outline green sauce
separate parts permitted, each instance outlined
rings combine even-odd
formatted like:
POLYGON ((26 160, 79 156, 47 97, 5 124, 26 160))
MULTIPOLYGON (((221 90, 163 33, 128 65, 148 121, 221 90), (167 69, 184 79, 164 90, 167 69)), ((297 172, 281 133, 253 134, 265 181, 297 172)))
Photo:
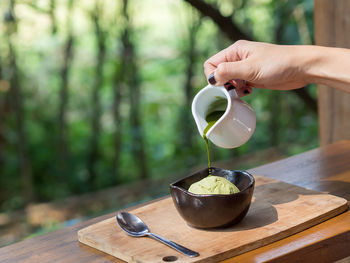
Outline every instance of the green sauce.
POLYGON ((217 97, 217 100, 216 100, 210 104, 207 111, 206 116, 207 125, 203 132, 203 137, 205 141, 206 145, 207 155, 208 159, 209 177, 212 173, 211 172, 211 168, 210 155, 208 137, 207 139, 206 135, 208 131, 221 117, 225 112, 227 105, 227 99, 225 98, 217 97))

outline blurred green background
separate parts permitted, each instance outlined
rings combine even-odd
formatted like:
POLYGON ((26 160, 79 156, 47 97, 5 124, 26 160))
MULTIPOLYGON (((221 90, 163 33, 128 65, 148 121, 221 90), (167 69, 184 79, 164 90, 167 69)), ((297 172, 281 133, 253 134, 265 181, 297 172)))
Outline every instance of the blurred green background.
MULTIPOLYGON (((206 167, 205 145, 196 128, 190 109, 192 98, 206 83, 202 65, 207 58, 241 38, 283 44, 313 44, 313 0, 284 1, 280 0, 117 0, 35 0, 2 0, 0 6, 2 19, 0 30, 0 245, 5 245, 31 235, 49 231, 85 218, 116 210, 139 201, 148 200, 168 193, 168 181, 194 169, 206 167), (71 211, 80 204, 82 199, 86 204, 78 214, 71 211), (100 203, 91 208, 87 203, 98 199, 100 203), (62 216, 55 215, 69 211, 62 216)), ((318 146, 318 124, 316 108, 316 88, 311 86, 297 91, 254 90, 252 95, 243 98, 256 110, 257 128, 251 140, 241 147, 229 150, 211 146, 214 164, 240 169, 246 169, 272 160, 299 153, 318 146)))

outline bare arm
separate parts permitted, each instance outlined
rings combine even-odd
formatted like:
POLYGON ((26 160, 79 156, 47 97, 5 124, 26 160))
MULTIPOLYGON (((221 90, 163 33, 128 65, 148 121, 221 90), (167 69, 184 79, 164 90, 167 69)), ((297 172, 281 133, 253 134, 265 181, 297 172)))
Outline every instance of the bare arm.
POLYGON ((350 93, 350 50, 346 49, 315 46, 302 46, 304 45, 287 46, 247 41, 237 41, 237 42, 208 59, 204 65, 204 70, 209 82, 216 85, 222 85, 229 82, 241 89, 241 94, 252 92, 250 87, 285 90, 300 88, 310 83, 324 84, 350 93), (242 87, 235 79, 242 79, 247 81, 247 85, 242 87))

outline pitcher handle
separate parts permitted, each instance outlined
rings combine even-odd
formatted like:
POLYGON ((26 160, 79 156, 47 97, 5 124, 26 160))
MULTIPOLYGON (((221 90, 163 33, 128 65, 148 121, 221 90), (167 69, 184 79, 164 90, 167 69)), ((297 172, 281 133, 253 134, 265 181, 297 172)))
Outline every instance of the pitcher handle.
POLYGON ((239 98, 239 97, 236 91, 236 88, 233 88, 228 91, 228 92, 231 98, 239 98))
MULTIPOLYGON (((238 93, 237 95, 236 87, 235 87, 231 85, 229 89, 227 89, 231 98, 239 98, 238 93)), ((236 79, 235 81, 240 84, 238 85, 242 87, 246 86, 246 81, 244 80, 236 79)))

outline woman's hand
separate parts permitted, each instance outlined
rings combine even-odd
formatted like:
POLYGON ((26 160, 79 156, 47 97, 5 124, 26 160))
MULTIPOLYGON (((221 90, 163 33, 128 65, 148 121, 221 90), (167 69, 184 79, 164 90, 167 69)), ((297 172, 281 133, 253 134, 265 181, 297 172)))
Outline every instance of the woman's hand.
POLYGON ((246 94, 251 92, 250 86, 258 88, 263 88, 285 90, 300 88, 308 84, 304 67, 307 67, 307 63, 299 63, 300 60, 305 61, 304 53, 308 52, 310 46, 303 46, 304 50, 297 46, 285 46, 263 43, 240 40, 208 59, 204 64, 204 70, 209 82, 215 85, 222 85, 229 82, 236 86, 246 94), (247 81, 245 86, 240 85, 235 79, 241 79, 247 81))
POLYGON ((208 59, 204 64, 204 68, 205 74, 209 82, 213 85, 223 85, 229 83, 233 84, 237 89, 239 95, 243 96, 252 92, 251 87, 281 90, 287 90, 300 88, 310 83, 324 84, 350 93, 350 50, 346 49, 329 47, 298 45, 290 46, 278 45, 240 40, 208 59))

